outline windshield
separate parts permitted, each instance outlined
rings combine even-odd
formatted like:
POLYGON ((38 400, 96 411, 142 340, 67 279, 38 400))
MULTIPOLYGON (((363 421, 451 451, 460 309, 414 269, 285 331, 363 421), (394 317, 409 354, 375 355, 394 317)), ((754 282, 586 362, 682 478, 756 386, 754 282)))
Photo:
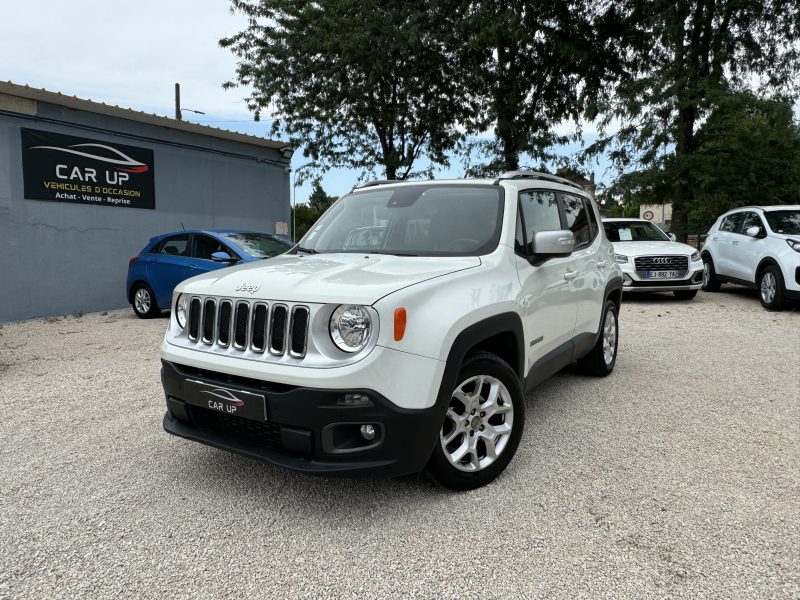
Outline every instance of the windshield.
POLYGON ((790 235, 800 235, 800 211, 796 210, 779 210, 775 211, 765 211, 764 215, 768 223, 771 230, 776 233, 790 235))
POLYGON ((345 252, 421 256, 475 256, 491 252, 496 248, 499 240, 503 214, 502 192, 499 186, 420 184, 358 191, 344 196, 325 213, 300 242, 300 249, 323 253, 345 252))
POLYGON ((251 256, 258 258, 269 258, 285 252, 292 247, 291 243, 280 238, 266 234, 254 233, 231 233, 221 235, 251 256))
POLYGON ((603 224, 608 240, 612 242, 639 241, 671 241, 664 232, 652 223, 641 221, 616 221, 614 222, 604 222, 603 224))

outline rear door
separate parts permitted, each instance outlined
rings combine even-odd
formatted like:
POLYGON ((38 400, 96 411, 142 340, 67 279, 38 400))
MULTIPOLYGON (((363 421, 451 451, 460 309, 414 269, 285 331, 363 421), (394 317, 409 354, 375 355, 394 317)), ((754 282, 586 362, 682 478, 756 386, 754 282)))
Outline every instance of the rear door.
POLYGON ((166 238, 157 244, 150 252, 150 259, 147 266, 147 274, 156 295, 158 306, 170 306, 171 296, 176 285, 194 274, 190 249, 190 234, 184 233, 166 238))
POLYGON ((571 341, 576 322, 577 306, 573 291, 572 279, 575 269, 573 256, 552 258, 542 263, 532 259, 532 241, 534 233, 540 231, 563 230, 563 224, 561 210, 557 193, 551 190, 527 190, 519 193, 518 205, 516 249, 516 264, 522 290, 523 325, 525 335, 526 359, 526 372, 535 362, 571 341))
POLYGON ((715 250, 713 257, 715 270, 718 274, 731 277, 732 275, 731 258, 733 247, 733 242, 738 240, 738 234, 743 216, 741 212, 737 212, 724 217, 717 232, 711 235, 714 242, 715 250))

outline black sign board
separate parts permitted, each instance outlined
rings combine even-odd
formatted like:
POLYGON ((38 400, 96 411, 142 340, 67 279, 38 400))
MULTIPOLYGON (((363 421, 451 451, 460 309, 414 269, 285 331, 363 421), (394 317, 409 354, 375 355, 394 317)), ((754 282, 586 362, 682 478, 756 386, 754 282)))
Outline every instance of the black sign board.
POLYGON ((25 198, 31 199, 150 209, 155 209, 154 176, 154 163, 152 150, 96 140, 22 128, 21 133, 25 198))

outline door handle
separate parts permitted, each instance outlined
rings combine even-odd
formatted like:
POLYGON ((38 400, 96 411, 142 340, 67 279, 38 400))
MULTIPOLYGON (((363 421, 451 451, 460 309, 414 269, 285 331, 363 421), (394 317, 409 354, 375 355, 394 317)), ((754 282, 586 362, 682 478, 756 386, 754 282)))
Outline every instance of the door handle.
POLYGON ((712 236, 713 241, 714 240, 718 240, 720 238, 717 236, 712 236))
POLYGON ((189 269, 193 270, 197 270, 198 267, 194 265, 189 265, 189 269))
POLYGON ((607 261, 603 260, 604 261, 599 261, 596 263, 597 267, 605 267, 607 263, 607 261))
POLYGON ((732 240, 731 244, 732 243, 734 245, 739 245, 739 241, 735 240, 732 240))
POLYGON ((578 273, 579 272, 573 271, 568 271, 564 273, 564 279, 568 281, 569 281, 577 277, 578 273))

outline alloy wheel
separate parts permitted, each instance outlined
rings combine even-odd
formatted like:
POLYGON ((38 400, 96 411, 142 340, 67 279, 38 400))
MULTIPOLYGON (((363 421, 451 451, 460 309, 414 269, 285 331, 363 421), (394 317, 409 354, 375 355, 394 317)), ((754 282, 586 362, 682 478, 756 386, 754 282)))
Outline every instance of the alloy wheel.
POLYGON ((773 272, 767 271, 763 276, 761 280, 760 293, 765 304, 771 304, 775 297, 777 289, 777 282, 773 272))
POLYGON ((613 310, 609 310, 606 315, 605 323, 603 333, 603 356, 606 365, 611 365, 615 356, 616 351, 617 333, 617 321, 616 316, 613 310))
POLYGON ((710 270, 710 265, 708 262, 704 262, 703 269, 703 275, 702 284, 705 289, 709 284, 711 275, 710 270))
POLYGON ((440 434, 440 442, 446 458, 453 466, 462 471, 473 472, 483 470, 495 462, 507 445, 513 429, 514 409, 509 391, 499 379, 486 375, 479 375, 468 379, 461 383, 453 393, 440 434))
POLYGON ((147 290, 143 288, 139 288, 135 293, 134 302, 135 307, 137 311, 141 314, 145 314, 149 312, 152 304, 150 294, 147 290))

